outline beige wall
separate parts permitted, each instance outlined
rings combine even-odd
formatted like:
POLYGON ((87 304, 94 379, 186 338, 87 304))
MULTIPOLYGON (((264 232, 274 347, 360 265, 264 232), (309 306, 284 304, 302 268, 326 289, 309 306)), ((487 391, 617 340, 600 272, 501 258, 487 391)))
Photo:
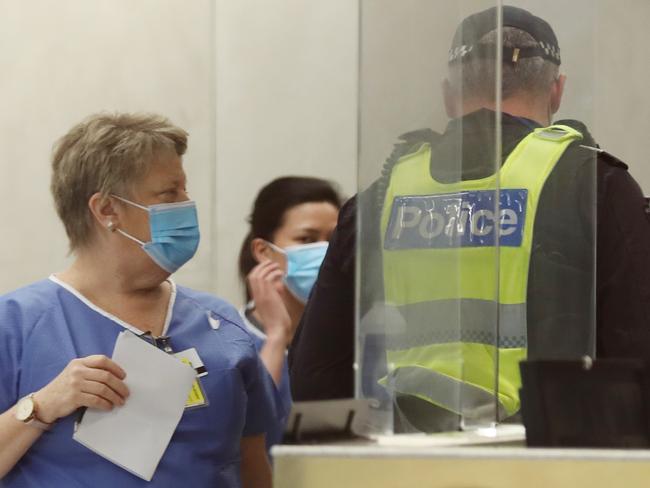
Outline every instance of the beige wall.
POLYGON ((596 121, 594 130, 604 147, 620 157, 629 164, 631 172, 639 182, 647 195, 650 195, 650 53, 650 43, 650 2, 646 0, 598 0, 601 7, 596 16, 597 33, 596 62, 598 76, 594 76, 596 91, 596 121))
MULTIPOLYGON (((85 115, 100 110, 161 111, 192 134, 186 162, 192 195, 198 201, 204 238, 197 258, 179 274, 178 281, 239 301, 240 291, 236 275, 236 257, 254 194, 265 182, 280 174, 314 174, 340 182, 346 195, 355 192, 358 8, 355 0, 191 0, 58 0, 0 0, 0 91, 3 95, 0 110, 0 196, 0 219, 4 230, 0 244, 0 293, 36 280, 66 265, 66 238, 51 206, 49 191, 49 156, 52 142, 85 115)), ((630 163, 633 174, 650 193, 650 100, 648 59, 650 4, 647 0, 575 0, 571 1, 515 1, 548 18, 556 26, 570 82, 562 115, 587 119, 600 143, 630 163)), ((364 69, 361 144, 368 161, 383 161, 397 133, 429 124, 440 130, 446 120, 439 107, 438 87, 444 58, 454 25, 465 13, 494 3, 487 0, 452 2, 444 0, 364 0, 363 34, 378 45, 363 47, 374 55, 364 69)), ((372 180, 379 162, 360 177, 362 182, 372 180)))
POLYGON ((345 195, 353 194, 356 187, 357 10, 354 1, 346 0, 313 1, 309 0, 219 0, 217 12, 217 126, 216 237, 217 262, 216 289, 232 301, 241 301, 241 290, 236 282, 236 258, 247 229, 244 218, 250 213, 253 197, 262 186, 278 175, 294 174, 319 176, 339 182, 345 195))
MULTIPOLYGON (((67 240, 53 208, 49 191, 49 157, 53 142, 86 115, 99 111, 153 111, 165 114, 191 133, 190 149, 185 159, 192 192, 201 205, 201 226, 209 233, 211 225, 207 202, 211 199, 214 159, 214 126, 212 113, 214 82, 211 67, 214 62, 211 41, 213 25, 209 0, 186 2, 175 0, 143 0, 136 2, 125 0, 29 0, 23 1, 5 0, 1 2, 0 31, 0 92, 3 98, 0 113, 0 167, 2 239, 0 243, 0 293, 45 277, 66 265, 67 240)), ((182 277, 183 281, 198 287, 208 287, 211 247, 208 239, 182 277)))

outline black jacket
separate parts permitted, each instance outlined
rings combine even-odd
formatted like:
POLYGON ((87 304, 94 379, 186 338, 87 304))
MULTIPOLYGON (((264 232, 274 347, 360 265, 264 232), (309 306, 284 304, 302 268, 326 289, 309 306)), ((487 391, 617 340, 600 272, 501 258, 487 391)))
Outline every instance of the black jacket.
MULTIPOLYGON (((597 357, 650 357, 650 224, 645 200, 639 186, 627 171, 627 166, 609 154, 582 147, 597 147, 585 126, 577 121, 558 121, 582 132, 585 139, 569 147, 547 180, 540 198, 534 231, 527 300, 529 356, 549 358, 574 357, 576 346, 594 339, 584 335, 594 318, 588 312, 596 299, 597 357), (593 252, 595 227, 597 231, 596 257, 593 252), (594 284, 594 258, 597 272, 594 284)), ((289 352, 292 393, 295 401, 349 397, 354 395, 355 291, 355 271, 357 207, 361 207, 362 216, 379 216, 387 181, 385 176, 365 192, 347 202, 340 212, 338 224, 315 286, 289 352)), ((494 172, 494 141, 495 113, 483 110, 451 122, 442 136, 427 130, 404 135, 393 156, 393 161, 423 140, 432 144, 431 173, 437 180, 448 182, 486 177, 494 172)), ((378 221, 361 217, 361 267, 364 285, 360 291, 359 313, 362 317, 372 303, 382 300, 381 249, 378 221)), ((532 121, 502 114, 502 161, 536 125, 532 121)))

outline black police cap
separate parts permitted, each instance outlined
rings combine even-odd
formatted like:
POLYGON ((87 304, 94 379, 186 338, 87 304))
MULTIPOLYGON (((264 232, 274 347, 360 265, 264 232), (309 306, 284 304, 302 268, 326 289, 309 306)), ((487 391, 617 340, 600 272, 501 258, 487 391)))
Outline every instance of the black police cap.
MULTIPOLYGON (((561 64, 560 51, 557 39, 550 25, 542 19, 523 9, 511 6, 502 6, 502 19, 503 27, 511 27, 519 29, 531 35, 537 41, 537 46, 517 47, 503 47, 503 58, 504 62, 516 63, 520 58, 539 56, 557 65, 561 64)), ((497 7, 493 7, 471 15, 464 19, 458 27, 454 36, 449 54, 449 63, 461 62, 473 57, 496 58, 496 52, 493 46, 479 44, 480 39, 488 33, 497 29, 497 7)))

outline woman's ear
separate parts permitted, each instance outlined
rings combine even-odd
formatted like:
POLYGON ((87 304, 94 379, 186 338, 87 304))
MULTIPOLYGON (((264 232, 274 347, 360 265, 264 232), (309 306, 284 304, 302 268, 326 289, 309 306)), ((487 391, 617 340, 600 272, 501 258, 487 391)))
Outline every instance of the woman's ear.
POLYGON ((251 242, 251 253, 253 257, 257 263, 261 263, 270 260, 270 247, 264 239, 258 238, 254 238, 251 242))
POLYGON ((110 197, 107 197, 98 192, 92 195, 89 200, 88 206, 93 216, 100 227, 107 229, 112 232, 119 226, 119 217, 115 210, 113 203, 110 197))

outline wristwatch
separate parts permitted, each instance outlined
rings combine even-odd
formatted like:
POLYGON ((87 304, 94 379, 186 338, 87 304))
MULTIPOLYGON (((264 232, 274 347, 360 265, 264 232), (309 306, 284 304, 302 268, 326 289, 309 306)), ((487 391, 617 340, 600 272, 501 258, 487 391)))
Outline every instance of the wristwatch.
POLYGON ((52 424, 43 422, 37 418, 37 407, 34 398, 34 393, 30 393, 30 394, 20 399, 16 405, 15 412, 15 418, 19 421, 42 430, 51 430, 52 424))

